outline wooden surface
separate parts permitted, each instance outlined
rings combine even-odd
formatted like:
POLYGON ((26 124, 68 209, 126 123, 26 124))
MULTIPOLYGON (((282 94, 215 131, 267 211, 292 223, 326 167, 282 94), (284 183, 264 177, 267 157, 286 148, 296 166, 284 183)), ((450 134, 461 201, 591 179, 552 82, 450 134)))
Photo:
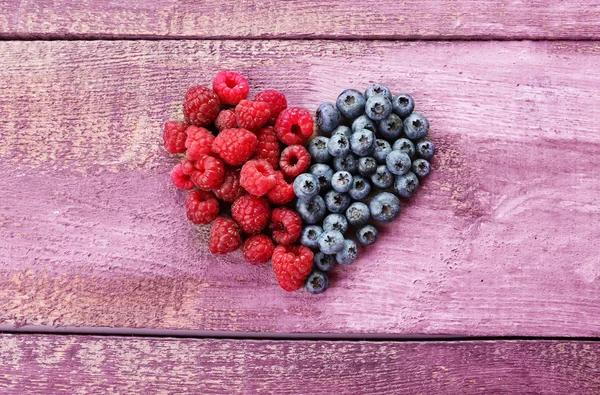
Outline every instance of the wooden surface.
POLYGON ((600 332, 600 245, 600 193, 599 76, 600 48, 597 42, 444 42, 258 41, 41 41, 0 43, 0 174, 0 323, 5 326, 68 326, 171 330, 404 335, 559 336, 598 336, 600 332), (432 137, 439 147, 432 175, 397 223, 386 228, 377 244, 363 252, 354 265, 336 270, 331 289, 319 297, 300 292, 288 294, 278 288, 270 267, 249 267, 238 253, 223 257, 211 256, 206 246, 207 228, 194 228, 185 218, 182 194, 171 187, 168 174, 175 161, 161 149, 161 123, 180 116, 182 95, 191 84, 206 83, 220 69, 237 69, 250 77, 252 93, 268 87, 283 90, 292 104, 314 109, 324 100, 332 100, 343 87, 362 87, 375 80, 415 95, 418 110, 431 119, 432 137))
POLYGON ((337 0, 326 2, 311 0, 267 0, 258 2, 245 0, 205 1, 157 0, 151 1, 33 0, 0 0, 0 37, 23 38, 241 38, 333 38, 470 39, 600 39, 600 0, 575 1, 553 0, 411 0, 368 0, 356 2, 337 0))

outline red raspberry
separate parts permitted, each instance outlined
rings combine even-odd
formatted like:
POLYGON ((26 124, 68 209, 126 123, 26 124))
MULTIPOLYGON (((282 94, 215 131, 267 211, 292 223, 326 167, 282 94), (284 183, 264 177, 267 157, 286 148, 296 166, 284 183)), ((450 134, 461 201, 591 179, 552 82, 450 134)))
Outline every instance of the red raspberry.
POLYGON ((310 165, 311 157, 309 153, 305 147, 301 145, 292 145, 285 148, 282 153, 279 163, 282 171, 288 176, 295 177, 304 172, 308 167, 310 165))
POLYGON ((218 97, 213 90, 203 86, 197 86, 189 89, 185 95, 185 100, 183 107, 184 116, 187 123, 193 124, 199 126, 207 126, 215 120, 220 110, 220 102, 218 97))
POLYGON ((187 217, 189 220, 195 224, 208 224, 216 218, 219 212, 219 204, 213 193, 200 190, 194 190, 187 195, 185 204, 187 217))
POLYGON ((213 81, 213 89, 217 94, 223 104, 232 105, 237 105, 241 100, 246 99, 249 91, 249 84, 245 77, 236 72, 230 71, 220 71, 215 77, 213 81))
POLYGON ((283 109, 287 108, 287 101, 285 96, 281 93, 275 90, 266 90, 254 96, 254 101, 265 102, 269 104, 271 115, 269 119, 268 123, 275 124, 277 118, 283 109))
POLYGON ((194 184, 190 177, 190 175, 185 173, 183 166, 183 163, 178 163, 171 172, 171 179, 174 185, 178 188, 186 190, 190 190, 194 188, 194 184))
POLYGON ((255 160, 250 160, 243 165, 240 176, 240 183, 245 190, 256 196, 264 196, 269 190, 275 186, 276 182, 276 178, 275 171, 271 165, 266 161, 262 159, 257 159, 255 160))
POLYGON ((217 198, 226 202, 232 202, 235 200, 245 192, 240 183, 240 169, 230 167, 226 167, 223 182, 221 186, 213 190, 213 191, 217 198))
POLYGON ((226 129, 236 128, 237 124, 235 116, 235 112, 232 110, 221 110, 214 123, 216 128, 220 131, 226 129))
POLYGON ((308 111, 297 107, 291 107, 282 111, 277 119, 275 128, 278 138, 284 143, 288 145, 293 145, 298 144, 303 145, 312 134, 313 132, 313 120, 308 111))
POLYGON ((279 164, 280 148, 280 144, 274 129, 271 125, 260 129, 257 133, 258 144, 255 153, 254 158, 259 159, 264 159, 272 165, 274 169, 277 169, 279 164))
POLYGON ((165 122, 163 136, 164 146, 167 152, 173 154, 177 154, 185 152, 186 148, 185 143, 187 135, 186 130, 188 126, 186 123, 182 122, 173 121, 165 122))
POLYGON ((202 127, 192 126, 188 127, 186 131, 187 137, 185 144, 187 151, 186 155, 189 160, 196 160, 202 156, 210 154, 212 145, 215 138, 208 130, 202 127))
POLYGON ((234 202, 231 208, 232 217, 240 226, 245 233, 251 234, 258 233, 266 227, 269 221, 270 211, 270 206, 266 198, 249 195, 243 195, 234 202))
POLYGON ((272 237, 274 241, 280 244, 287 245, 294 243, 300 236, 302 229, 302 221, 299 215, 295 212, 286 208, 277 208, 272 211, 271 222, 272 237))
POLYGON ((207 155, 205 155, 196 161, 194 165, 196 170, 192 171, 191 179, 198 188, 207 191, 217 188, 222 184, 224 176, 224 166, 221 160, 207 155))
POLYGON ((277 280, 281 288, 289 292, 297 290, 301 288, 310 274, 312 269, 314 255, 310 249, 304 246, 295 245, 289 246, 278 245, 274 250, 272 256, 272 265, 277 280))
POLYGON ((222 217, 217 217, 213 223, 210 231, 209 246, 210 252, 214 254, 227 254, 237 249, 242 243, 239 226, 231 219, 222 217))
POLYGON ((235 107, 235 112, 237 124, 239 127, 247 129, 251 131, 256 131, 266 124, 270 116, 270 111, 269 104, 264 102, 259 102, 243 100, 235 107))
POLYGON ((267 193, 267 197, 270 202, 274 204, 282 205, 287 203, 291 201, 295 196, 293 188, 293 184, 287 182, 284 177, 283 173, 280 171, 276 171, 276 183, 274 187, 267 193))
POLYGON ((273 253, 274 247, 272 240, 267 236, 263 234, 257 234, 249 237, 244 243, 242 249, 245 260, 252 264, 262 264, 267 262, 271 257, 273 253))
POLYGON ((257 138, 255 134, 245 129, 226 129, 220 132, 214 140, 212 147, 213 152, 219 155, 225 163, 235 166, 240 166, 252 157, 256 149, 257 143, 257 138))

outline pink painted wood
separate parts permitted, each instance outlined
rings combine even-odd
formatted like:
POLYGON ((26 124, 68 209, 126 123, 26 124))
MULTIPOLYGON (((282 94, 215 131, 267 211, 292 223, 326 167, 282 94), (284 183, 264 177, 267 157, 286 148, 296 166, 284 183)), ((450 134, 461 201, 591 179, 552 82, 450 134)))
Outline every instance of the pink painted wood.
POLYGON ((0 1, 0 37, 40 37, 45 38, 84 37, 112 37, 147 38, 151 37, 188 38, 296 38, 300 37, 319 38, 438 38, 560 39, 600 39, 600 0, 566 2, 562 0, 526 1, 501 0, 483 1, 461 0, 444 1, 432 0, 367 0, 356 2, 337 0, 325 2, 313 0, 267 0, 259 2, 228 0, 216 2, 187 2, 168 0, 116 2, 112 1, 29 0, 11 1, 0 1))
POLYGON ((413 335, 451 334, 460 335, 598 336, 600 332, 599 198, 600 136, 600 99, 598 95, 600 50, 596 42, 397 42, 171 41, 59 42, 0 42, 0 191, 0 322, 6 326, 61 326, 266 332, 413 335), (183 195, 170 185, 168 174, 175 161, 161 150, 161 124, 169 119, 179 118, 182 95, 191 84, 207 83, 218 69, 236 69, 248 75, 254 93, 269 86, 286 92, 291 104, 313 108, 347 86, 359 87, 376 80, 415 95, 419 111, 431 118, 432 136, 439 148, 433 172, 412 204, 406 206, 399 222, 386 228, 379 242, 350 267, 335 270, 332 289, 320 296, 280 291, 268 266, 251 267, 243 263, 239 253, 223 257, 211 256, 206 247, 207 227, 195 228, 184 218, 183 195))

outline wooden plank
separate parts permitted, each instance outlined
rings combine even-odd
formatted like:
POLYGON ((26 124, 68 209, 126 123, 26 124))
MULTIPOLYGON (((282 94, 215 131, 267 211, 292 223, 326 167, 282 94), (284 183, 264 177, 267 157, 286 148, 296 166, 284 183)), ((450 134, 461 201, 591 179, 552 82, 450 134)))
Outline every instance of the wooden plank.
POLYGON ((400 38, 407 39, 465 38, 558 39, 596 39, 600 37, 600 0, 576 1, 566 3, 562 0, 526 1, 500 0, 477 1, 469 0, 408 0, 399 2, 392 0, 368 0, 357 2, 336 0, 325 3, 315 0, 268 0, 260 2, 231 0, 216 2, 185 2, 174 0, 138 1, 134 2, 46 0, 0 1, 0 36, 18 38, 108 38, 117 37, 140 38, 166 37, 171 38, 300 38, 400 38))
POLYGON ((26 393, 77 394, 106 393, 149 394, 266 393, 289 394, 339 393, 344 394, 458 394, 502 393, 523 394, 597 394, 600 390, 600 344, 595 342, 533 341, 417 342, 357 342, 212 340, 26 335, 1 335, 0 340, 3 362, 0 366, 0 388, 5 395, 20 395, 26 393))
POLYGON ((0 323, 7 325, 67 326, 257 332, 422 335, 442 334, 465 335, 600 336, 600 245, 600 194, 599 75, 593 72, 600 59, 600 48, 596 42, 452 42, 409 43, 240 41, 236 42, 114 42, 0 42, 0 237, 0 323), (397 223, 385 229, 378 244, 365 251, 354 265, 334 271, 331 289, 321 296, 280 291, 269 267, 249 267, 238 252, 221 258, 210 255, 206 246, 207 227, 195 228, 184 218, 183 195, 172 187, 167 173, 176 161, 161 150, 161 123, 180 116, 180 101, 188 85, 207 81, 221 68, 240 70, 249 76, 253 94, 269 86, 287 92, 290 103, 313 109, 346 86, 361 87, 376 79, 414 95, 420 111, 431 119, 432 136, 439 149, 432 175, 397 223))

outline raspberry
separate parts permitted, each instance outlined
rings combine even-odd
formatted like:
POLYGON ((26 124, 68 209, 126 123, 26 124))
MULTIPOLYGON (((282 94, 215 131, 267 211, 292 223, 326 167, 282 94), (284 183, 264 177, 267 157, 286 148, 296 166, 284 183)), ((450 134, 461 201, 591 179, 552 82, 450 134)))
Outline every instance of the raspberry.
POLYGON ((286 208, 277 208, 272 211, 271 222, 272 237, 274 241, 280 244, 287 245, 294 243, 300 236, 302 229, 302 221, 299 215, 295 212, 286 208))
POLYGON ((231 208, 232 217, 240 226, 245 233, 251 234, 258 233, 266 227, 269 221, 270 211, 270 206, 266 198, 249 195, 244 195, 236 199, 231 208))
POLYGON ((272 256, 272 265, 277 280, 280 286, 286 291, 291 292, 299 289, 304 285, 305 281, 311 273, 314 255, 310 249, 304 246, 295 245, 289 246, 278 245, 274 250, 272 256))
POLYGON ((291 201, 295 196, 293 185, 287 182, 284 177, 283 173, 280 171, 276 171, 276 183, 274 187, 267 193, 267 197, 270 202, 274 204, 278 204, 282 205, 287 203, 291 201))
POLYGON ((268 123, 275 124, 277 118, 283 109, 284 110, 287 106, 287 100, 283 94, 275 90, 266 90, 254 96, 254 101, 264 102, 268 103, 271 113, 268 123))
POLYGON ((190 160, 196 160, 202 156, 207 155, 211 153, 211 147, 215 137, 206 129, 202 127, 197 127, 192 125, 188 127, 186 131, 187 135, 187 139, 185 141, 185 146, 187 149, 186 157, 190 160))
POLYGON ((220 71, 215 77, 213 81, 213 89, 219 97, 221 103, 229 105, 237 105, 241 100, 246 99, 249 91, 249 84, 245 77, 236 72, 230 71, 220 71))
POLYGON ((266 124, 270 117, 270 113, 269 104, 264 102, 259 102, 243 100, 235 107, 235 112, 237 124, 239 127, 247 129, 251 131, 256 131, 266 124))
POLYGON ((235 117, 235 112, 232 110, 221 110, 214 123, 216 128, 220 131, 226 129, 237 128, 237 123, 235 117))
POLYGON ((245 129, 226 129, 220 132, 213 142, 212 147, 213 152, 219 155, 225 163, 235 166, 240 166, 252 157, 256 149, 257 143, 257 138, 255 134, 245 129))
POLYGON ((174 185, 178 188, 186 190, 190 190, 194 188, 194 184, 190 178, 190 175, 185 173, 183 166, 183 163, 178 163, 171 172, 171 179, 174 185))
POLYGON ((272 240, 268 236, 261 234, 257 234, 249 237, 244 243, 242 249, 245 260, 252 264, 259 264, 266 263, 271 257, 273 253, 274 247, 272 240))
POLYGON ((219 187, 212 190, 217 198, 226 202, 232 202, 244 193, 244 189, 240 186, 240 169, 230 167, 226 167, 223 182, 219 187))
POLYGON ((250 160, 243 165, 240 176, 240 182, 243 188, 250 193, 256 196, 264 196, 269 190, 275 186, 276 182, 276 178, 275 171, 271 165, 266 161, 262 159, 258 159, 254 160, 250 160))
POLYGON ((283 110, 277 119, 275 128, 278 138, 284 143, 288 145, 293 145, 298 144, 303 145, 312 134, 313 132, 313 120, 308 111, 297 107, 292 107, 283 110))
POLYGON ((188 126, 185 122, 170 121, 165 123, 163 135, 164 146, 167 152, 173 154, 177 154, 185 152, 186 148, 185 143, 187 135, 186 130, 188 126))
POLYGON ((274 129, 271 125, 260 129, 257 133, 258 144, 255 153, 254 158, 259 159, 264 159, 272 165, 274 169, 277 169, 279 164, 280 148, 280 144, 274 129))
POLYGON ((224 166, 221 160, 207 155, 204 155, 194 163, 195 170, 192 171, 191 178, 195 185, 199 188, 206 191, 217 188, 222 184, 224 176, 224 166))
POLYGON ((210 252, 214 254, 226 254, 235 250, 242 244, 241 236, 239 227, 232 219, 221 217, 217 217, 213 223, 210 231, 209 246, 210 252))
POLYGON ((200 126, 207 126, 215 120, 220 110, 220 102, 218 96, 210 89, 203 86, 197 86, 189 89, 185 95, 185 101, 183 105, 183 109, 185 120, 188 123, 200 126))
POLYGON ((213 193, 200 190, 194 190, 187 195, 185 204, 187 217, 189 220, 195 224, 208 224, 216 218, 219 212, 219 204, 213 193))
POLYGON ((294 177, 304 172, 308 167, 310 165, 311 157, 309 153, 303 145, 292 145, 285 148, 282 153, 279 164, 282 171, 288 176, 294 177))

